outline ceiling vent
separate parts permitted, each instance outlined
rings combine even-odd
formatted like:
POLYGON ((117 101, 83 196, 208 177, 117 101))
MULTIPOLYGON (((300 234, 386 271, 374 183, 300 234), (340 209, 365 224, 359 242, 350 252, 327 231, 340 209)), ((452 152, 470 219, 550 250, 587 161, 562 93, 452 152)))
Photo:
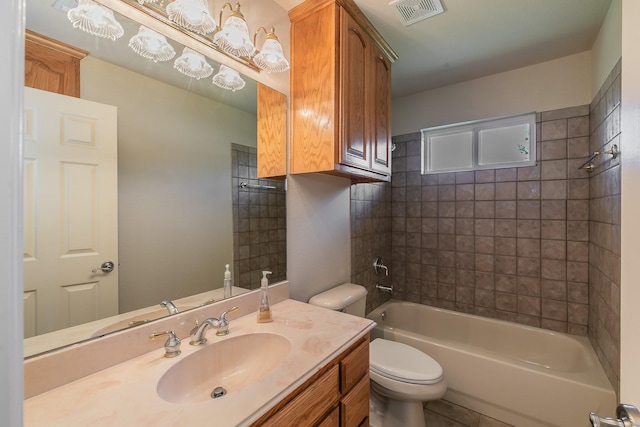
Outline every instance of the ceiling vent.
POLYGON ((445 12, 440 0, 395 0, 388 3, 393 7, 403 25, 407 26, 445 12))
POLYGON ((52 5, 53 8, 64 12, 68 12, 68 10, 74 8, 78 6, 78 0, 55 0, 55 1, 52 5))

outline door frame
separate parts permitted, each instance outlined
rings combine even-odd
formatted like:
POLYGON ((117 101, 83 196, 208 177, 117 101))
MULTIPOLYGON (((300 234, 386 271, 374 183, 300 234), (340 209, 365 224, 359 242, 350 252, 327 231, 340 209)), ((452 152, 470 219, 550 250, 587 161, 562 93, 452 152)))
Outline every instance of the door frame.
POLYGON ((0 68, 0 142, 0 200, 10 202, 0 203, 0 284, 0 334, 2 338, 0 345, 0 382, 9 385, 0 391, 0 413, 5 414, 7 425, 21 426, 23 422, 23 344, 22 257, 22 148, 21 144, 22 130, 24 72, 24 40, 25 0, 10 0, 6 2, 0 2, 0 56, 8 59, 8 66, 0 68))

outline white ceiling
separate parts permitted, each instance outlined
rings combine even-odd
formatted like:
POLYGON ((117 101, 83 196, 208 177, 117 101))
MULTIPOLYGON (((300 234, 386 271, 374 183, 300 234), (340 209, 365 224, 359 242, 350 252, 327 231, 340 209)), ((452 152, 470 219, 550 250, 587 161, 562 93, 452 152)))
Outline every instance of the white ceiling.
MULTIPOLYGON (((404 28, 389 4, 389 0, 355 0, 355 2, 396 52, 400 58, 392 67, 392 93, 396 97, 523 67, 577 53, 590 50, 608 10, 611 0, 441 0, 446 12, 404 28)), ((296 0, 275 0, 286 10, 302 2, 296 0)))
MULTIPOLYGON (((446 12, 407 27, 403 26, 387 0, 354 0, 399 56, 392 69, 392 93, 396 97, 514 69, 585 51, 591 49, 612 0, 441 0, 446 12)), ((27 27, 74 45, 93 51, 100 44, 100 51, 137 72, 160 73, 159 64, 150 65, 134 57, 126 45, 126 40, 116 44, 93 40, 84 45, 74 39, 77 34, 66 21, 65 13, 51 9, 51 5, 56 0, 27 0, 27 27)), ((255 111, 255 98, 242 96, 255 91, 255 83, 247 79, 249 87, 233 94, 213 88, 208 79, 196 82, 184 77, 184 82, 170 82, 178 86, 186 85, 192 90, 223 101, 242 109, 255 111)), ((286 15, 286 11, 304 0, 275 0, 284 10, 278 11, 259 0, 261 10, 256 10, 254 15, 286 15)), ((165 75, 176 75, 170 64, 165 75)), ((134 25, 127 27, 129 32, 137 29, 134 25)), ((285 42, 289 39, 280 32, 281 39, 285 42)))

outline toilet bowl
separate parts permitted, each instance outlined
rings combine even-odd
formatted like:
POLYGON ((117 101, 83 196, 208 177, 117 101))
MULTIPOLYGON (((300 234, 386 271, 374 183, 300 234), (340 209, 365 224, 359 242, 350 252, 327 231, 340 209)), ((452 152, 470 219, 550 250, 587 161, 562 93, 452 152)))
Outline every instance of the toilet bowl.
MULTIPOLYGON (((402 343, 379 338, 370 343, 370 427, 425 427, 423 403, 430 400, 436 400, 443 396, 447 388, 442 367, 434 359, 417 349, 402 343)), ((359 285, 348 283, 336 287, 315 296, 308 300, 310 304, 330 309, 343 311, 363 318, 365 314, 366 289, 359 285)))
POLYGON ((371 387, 374 402, 371 406, 374 413, 370 415, 372 427, 403 427, 407 426, 418 427, 425 426, 423 407, 423 402, 439 399, 443 396, 447 388, 442 368, 436 361, 426 354, 410 346, 397 342, 377 338, 370 343, 370 371, 371 387))

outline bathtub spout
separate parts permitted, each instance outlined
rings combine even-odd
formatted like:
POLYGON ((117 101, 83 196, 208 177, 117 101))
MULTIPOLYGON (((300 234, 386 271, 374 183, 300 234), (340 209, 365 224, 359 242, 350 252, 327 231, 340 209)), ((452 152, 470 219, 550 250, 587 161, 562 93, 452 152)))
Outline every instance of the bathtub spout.
POLYGON ((389 286, 386 286, 379 283, 376 284, 376 289, 380 290, 384 292, 388 292, 392 295, 390 296, 393 297, 393 285, 389 286))

